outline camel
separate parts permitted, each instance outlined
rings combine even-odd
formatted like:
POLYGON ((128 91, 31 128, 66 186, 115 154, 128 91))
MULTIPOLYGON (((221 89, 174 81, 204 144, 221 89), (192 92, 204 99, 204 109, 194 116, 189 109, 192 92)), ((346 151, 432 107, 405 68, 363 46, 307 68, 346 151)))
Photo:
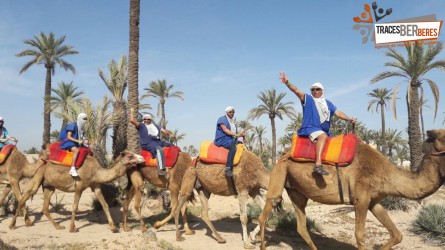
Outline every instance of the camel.
POLYGON ((127 169, 135 166, 144 161, 143 157, 137 154, 134 154, 128 151, 124 151, 115 161, 111 168, 103 168, 95 158, 89 155, 86 158, 82 166, 78 171, 79 177, 74 178, 68 173, 69 167, 49 162, 42 167, 38 169, 34 177, 30 180, 26 191, 18 203, 18 209, 9 226, 10 229, 15 229, 16 220, 18 212, 29 198, 37 192, 39 187, 42 186, 44 195, 43 213, 51 222, 56 229, 60 230, 65 228, 54 221, 49 212, 49 205, 51 197, 55 190, 58 189, 64 192, 74 192, 74 199, 72 207, 71 224, 70 222, 69 232, 77 232, 75 225, 75 217, 78 207, 79 201, 83 191, 89 187, 95 194, 105 213, 112 231, 117 232, 119 228, 116 227, 110 214, 108 205, 103 196, 100 185, 104 183, 110 182, 122 176, 126 173, 127 169))
MULTIPOLYGON (((22 195, 19 183, 24 178, 29 178, 33 177, 37 170, 46 163, 42 160, 46 156, 41 155, 38 161, 32 164, 28 162, 25 155, 20 152, 15 146, 10 154, 3 164, 0 167, 0 183, 5 184, 6 185, 3 191, 0 195, 0 204, 4 204, 3 203, 10 192, 12 190, 17 200, 21 200, 22 195)), ((28 216, 26 206, 24 206, 22 210, 24 217, 26 226, 30 226, 32 223, 28 216)))
MULTIPOLYGON (((249 196, 253 198, 261 208, 265 205, 260 193, 260 189, 266 190, 269 182, 269 173, 259 158, 253 153, 249 151, 245 151, 238 165, 233 168, 233 178, 227 178, 224 171, 225 165, 219 164, 208 164, 198 161, 195 167, 188 170, 184 176, 179 195, 179 202, 176 208, 182 208, 195 187, 198 192, 201 202, 202 207, 201 216, 204 221, 211 230, 218 243, 225 243, 226 241, 218 233, 214 227, 208 215, 208 200, 211 194, 226 196, 238 195, 240 207, 240 219, 242 227, 244 246, 247 249, 253 249, 254 245, 250 241, 259 231, 259 227, 255 228, 249 238, 247 228, 247 205, 249 196)), ((176 236, 176 241, 183 241, 184 239, 180 234, 178 225, 179 213, 178 209, 175 212, 176 236)))
MULTIPOLYGON (((412 199, 419 199, 430 195, 439 189, 444 182, 445 178, 445 129, 427 131, 428 139, 424 144, 424 157, 418 172, 411 172, 399 169, 389 162, 387 158, 379 152, 362 142, 358 143, 355 157, 353 161, 348 167, 342 168, 339 171, 343 193, 345 197, 345 204, 353 204, 355 211, 355 236, 358 249, 365 249, 365 223, 368 209, 389 232, 390 238, 380 249, 388 249, 401 242, 403 236, 389 216, 387 212, 379 202, 388 195, 412 199)), ((296 163, 285 154, 274 167, 271 173, 271 177, 265 206, 259 218, 261 243, 261 249, 265 250, 265 223, 273 207, 282 202, 282 192, 285 187, 296 211, 297 231, 312 250, 316 248, 307 230, 305 209, 308 199, 325 204, 340 204, 339 184, 334 166, 324 166, 331 175, 325 176, 317 175, 312 173, 313 163, 296 163)))
MULTIPOLYGON (((134 196, 134 207, 140 220, 142 232, 146 232, 147 228, 141 215, 141 199, 144 186, 144 180, 146 180, 155 186, 160 188, 164 188, 168 187, 171 195, 171 204, 172 208, 176 207, 178 202, 178 197, 179 191, 184 174, 191 165, 193 161, 188 153, 180 152, 176 163, 173 167, 168 169, 168 179, 164 176, 158 176, 158 169, 155 167, 143 167, 135 169, 130 169, 127 174, 129 178, 129 185, 127 188, 123 204, 123 229, 127 232, 131 230, 127 223, 128 208, 134 196)), ((189 228, 187 221, 187 216, 186 207, 184 206, 181 211, 182 212, 184 227, 186 234, 194 234, 194 231, 189 228)), ((163 220, 154 224, 153 227, 157 229, 166 224, 171 219, 175 216, 172 209, 170 214, 163 220)))

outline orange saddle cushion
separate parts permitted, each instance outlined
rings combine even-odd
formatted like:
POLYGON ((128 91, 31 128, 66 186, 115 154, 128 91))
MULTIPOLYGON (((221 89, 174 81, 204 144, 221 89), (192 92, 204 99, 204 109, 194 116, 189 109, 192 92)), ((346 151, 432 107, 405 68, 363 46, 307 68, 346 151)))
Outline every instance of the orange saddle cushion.
POLYGON ((10 154, 12 150, 15 146, 14 144, 8 144, 3 146, 0 152, 0 164, 3 164, 7 158, 10 154))
MULTIPOLYGON (((215 145, 212 141, 203 141, 200 146, 200 150, 199 159, 203 162, 207 163, 220 164, 226 164, 227 160, 228 152, 229 150, 223 147, 219 147, 215 145)), ((244 150, 248 150, 247 149, 244 144, 238 144, 236 145, 237 149, 234 159, 233 165, 237 165, 239 163, 244 150)))
MULTIPOLYGON (((50 154, 48 158, 48 160, 52 161, 53 163, 71 167, 72 162, 73 152, 71 152, 67 150, 60 149, 61 142, 55 142, 50 145, 50 154)), ((92 153, 90 149, 81 147, 79 150, 78 158, 77 158, 75 166, 77 168, 81 167, 84 161, 89 153, 91 156, 92 153)))
MULTIPOLYGON (((339 135, 341 136, 330 137, 327 139, 325 147, 322 154, 322 162, 326 164, 333 165, 337 164, 340 166, 345 166, 351 163, 355 155, 356 149, 356 145, 359 140, 354 134, 339 135)), ((309 138, 305 137, 299 137, 298 135, 294 135, 292 141, 291 158, 296 161, 315 161, 315 144, 311 142, 309 138)))
MULTIPOLYGON (((175 165, 179 155, 179 152, 181 152, 180 148, 176 146, 172 146, 168 147, 164 147, 165 163, 165 167, 170 168, 171 168, 175 165)), ((144 157, 145 161, 145 166, 153 167, 157 167, 157 160, 156 158, 152 158, 152 156, 150 152, 142 149, 140 154, 144 157)))

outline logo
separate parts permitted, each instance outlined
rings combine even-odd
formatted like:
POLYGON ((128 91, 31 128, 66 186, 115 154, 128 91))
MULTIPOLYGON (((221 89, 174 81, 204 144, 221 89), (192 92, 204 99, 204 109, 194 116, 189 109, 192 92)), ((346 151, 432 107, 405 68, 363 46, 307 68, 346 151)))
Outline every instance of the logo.
POLYGON ((435 15, 430 15, 399 20, 391 22, 377 23, 392 13, 392 8, 385 9, 379 8, 377 3, 373 1, 372 6, 373 13, 371 12, 371 8, 368 4, 364 4, 364 12, 362 12, 360 16, 353 17, 353 21, 357 24, 352 25, 354 30, 359 30, 362 36, 362 44, 368 42, 369 38, 375 42, 375 47, 379 48, 399 46, 406 46, 406 42, 425 40, 431 43, 436 43, 442 26, 442 21, 437 21, 435 15))

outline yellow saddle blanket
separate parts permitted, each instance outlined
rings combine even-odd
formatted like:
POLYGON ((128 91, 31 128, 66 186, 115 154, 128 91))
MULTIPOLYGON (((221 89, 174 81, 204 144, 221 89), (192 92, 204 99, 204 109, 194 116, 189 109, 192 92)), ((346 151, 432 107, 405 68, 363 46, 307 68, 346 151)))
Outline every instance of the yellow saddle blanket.
MULTIPOLYGON (((219 147, 214 144, 213 141, 203 141, 200 146, 200 150, 199 159, 204 162, 206 163, 221 164, 226 164, 227 160, 228 152, 229 150, 223 147, 219 147)), ((244 144, 238 144, 236 145, 237 149, 234 159, 234 161, 233 165, 237 165, 239 163, 243 153, 247 149, 244 144)))
POLYGON ((12 150, 12 149, 16 146, 12 144, 8 144, 3 146, 0 152, 0 165, 3 164, 10 154, 12 150))

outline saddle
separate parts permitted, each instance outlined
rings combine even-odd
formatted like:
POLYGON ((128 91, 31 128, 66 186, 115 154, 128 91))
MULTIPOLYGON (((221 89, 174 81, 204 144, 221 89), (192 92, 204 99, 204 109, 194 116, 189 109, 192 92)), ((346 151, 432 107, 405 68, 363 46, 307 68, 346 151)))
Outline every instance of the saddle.
MULTIPOLYGON (((199 158, 202 162, 206 163, 217 164, 226 164, 227 160, 228 152, 229 150, 223 147, 219 147, 214 144, 213 141, 205 141, 201 143, 200 148, 199 158)), ((244 151, 247 150, 246 146, 243 144, 237 144, 236 146, 237 148, 233 164, 234 166, 238 164, 239 163, 241 158, 244 151)))
MULTIPOLYGON (((179 154, 179 152, 181 152, 180 148, 176 146, 170 146, 168 147, 164 147, 165 163, 165 167, 170 168, 171 168, 176 164, 179 154)), ((145 161, 145 166, 150 167, 157 167, 157 160, 156 158, 152 158, 152 156, 150 152, 142 149, 140 155, 144 157, 145 161)))
MULTIPOLYGON (((353 160, 355 155, 356 149, 356 145, 359 140, 355 134, 346 134, 338 136, 330 137, 327 139, 325 147, 322 154, 322 162, 329 165, 348 166, 353 160)), ((292 141, 291 155, 291 159, 298 162, 315 162, 315 145, 309 138, 305 137, 299 137, 298 135, 294 135, 292 141)))
MULTIPOLYGON (((67 150, 60 149, 61 142, 55 142, 50 145, 50 153, 48 159, 52 163, 65 166, 70 167, 72 163, 73 152, 71 152, 67 150)), ((78 157, 76 161, 75 166, 76 168, 80 168, 88 155, 92 155, 92 151, 88 148, 86 148, 80 147, 79 150, 78 157)))
POLYGON ((3 146, 0 152, 0 165, 4 163, 15 147, 15 145, 13 144, 8 144, 3 146))

